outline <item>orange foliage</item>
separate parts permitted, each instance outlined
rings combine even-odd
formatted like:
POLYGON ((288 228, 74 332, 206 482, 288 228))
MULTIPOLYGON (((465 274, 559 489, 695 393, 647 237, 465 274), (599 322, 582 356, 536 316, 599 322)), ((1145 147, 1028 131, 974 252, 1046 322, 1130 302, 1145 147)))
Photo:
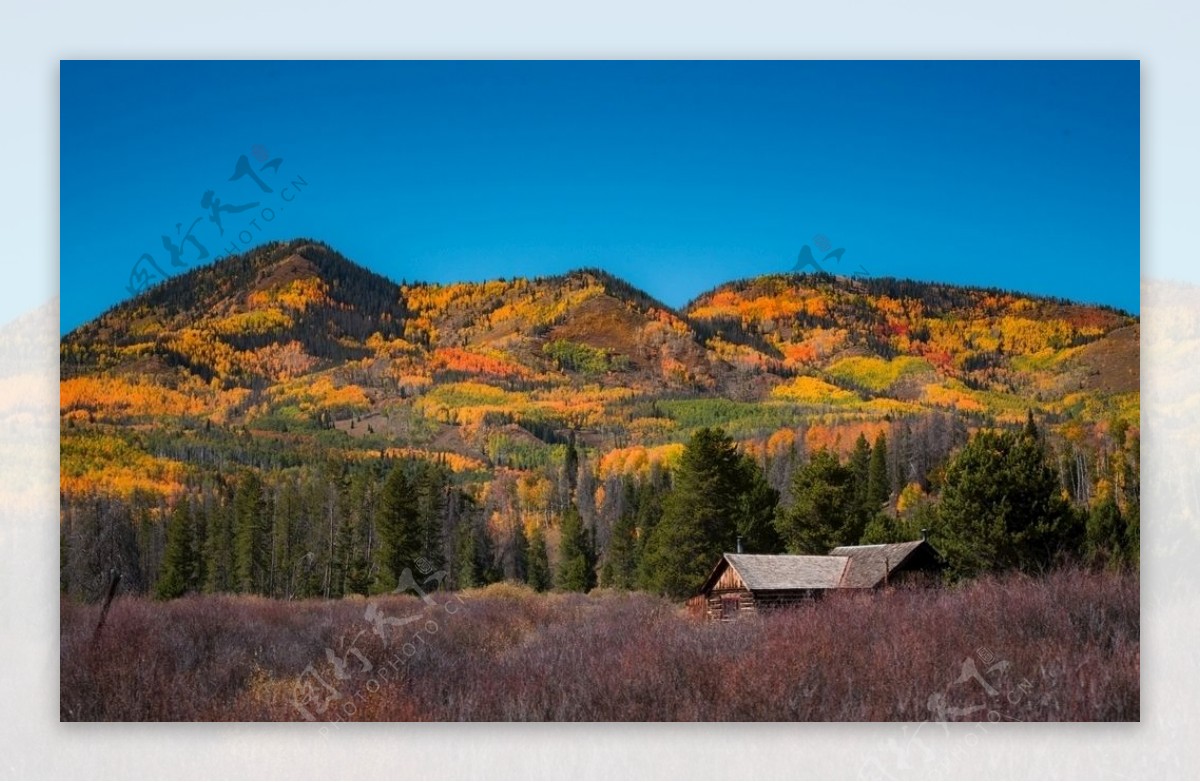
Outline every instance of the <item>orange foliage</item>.
POLYGON ((925 385, 921 401, 940 407, 950 407, 965 411, 979 412, 984 410, 984 405, 967 390, 936 384, 925 385))
POLYGON ((65 415, 77 410, 87 410, 101 420, 115 420, 127 417, 174 416, 202 415, 207 409, 202 399, 195 395, 195 389, 189 394, 159 385, 142 378, 136 380, 120 377, 93 376, 73 378, 60 382, 60 412, 65 415))
POLYGON ((804 343, 794 343, 783 346, 782 350, 786 362, 790 364, 804 364, 814 362, 818 357, 818 353, 815 345, 806 342, 804 343))
POLYGON ((61 438, 60 489, 64 494, 98 493, 128 498, 137 490, 162 495, 172 499, 183 493, 183 481, 187 471, 186 465, 174 460, 151 456, 120 437, 92 431, 61 438))
POLYGON ((805 438, 806 447, 809 453, 825 448, 844 457, 850 454, 859 435, 864 435, 869 443, 873 443, 879 434, 886 434, 890 427, 889 421, 856 421, 825 425, 814 424, 808 428, 805 438))
POLYGON ((477 374, 484 374, 500 377, 530 377, 533 373, 525 367, 502 358, 452 347, 453 348, 439 348, 435 350, 430 362, 432 369, 442 369, 477 374))
POLYGON ((785 428, 777 431, 770 436, 766 443, 766 452, 768 456, 774 457, 788 454, 794 450, 796 443, 796 431, 790 428, 785 428))

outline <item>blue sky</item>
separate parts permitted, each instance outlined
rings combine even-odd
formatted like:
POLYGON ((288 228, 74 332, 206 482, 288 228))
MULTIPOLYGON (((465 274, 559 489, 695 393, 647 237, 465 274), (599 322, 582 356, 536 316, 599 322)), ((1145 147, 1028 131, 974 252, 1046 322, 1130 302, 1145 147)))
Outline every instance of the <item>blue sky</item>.
POLYGON ((827 271, 993 286, 1114 305, 1135 313, 1139 310, 1139 64, 1135 61, 1070 62, 67 62, 61 65, 61 315, 64 333, 130 296, 131 274, 145 253, 168 275, 241 247, 304 235, 324 240, 352 259, 397 280, 455 281, 556 273, 582 266, 601 266, 675 306, 728 279, 792 270, 802 247, 820 236, 846 251, 827 271), (207 190, 217 198, 222 235, 201 202, 207 190), (241 155, 264 186, 246 176, 230 181, 241 155), (180 248, 179 266, 170 266, 162 235, 180 248))

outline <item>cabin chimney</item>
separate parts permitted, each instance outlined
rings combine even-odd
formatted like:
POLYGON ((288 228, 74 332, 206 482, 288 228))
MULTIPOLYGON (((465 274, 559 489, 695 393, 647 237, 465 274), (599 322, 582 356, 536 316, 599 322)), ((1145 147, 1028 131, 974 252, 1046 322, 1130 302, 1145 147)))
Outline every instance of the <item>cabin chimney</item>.
POLYGON ((739 555, 743 553, 742 537, 737 535, 736 546, 736 551, 739 555))
POLYGON ((929 532, 928 528, 921 528, 920 533, 921 531, 921 539, 926 542, 928 538, 928 532, 929 532))

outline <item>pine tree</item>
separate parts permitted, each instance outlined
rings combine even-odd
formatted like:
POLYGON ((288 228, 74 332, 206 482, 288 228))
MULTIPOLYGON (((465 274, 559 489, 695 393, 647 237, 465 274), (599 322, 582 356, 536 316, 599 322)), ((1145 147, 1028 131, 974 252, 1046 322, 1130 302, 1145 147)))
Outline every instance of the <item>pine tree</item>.
POLYGON ((1039 431, 1034 420, 1032 408, 1027 410, 1027 419, 1024 427, 1023 434, 1030 439, 1037 440, 1039 437, 1039 431))
POLYGON ((664 501, 662 519, 654 526, 642 563, 646 586, 653 591, 679 598, 693 594, 722 553, 734 550, 744 506, 745 474, 742 460, 732 440, 722 430, 703 428, 694 434, 685 447, 675 474, 674 486, 664 501))
POLYGON ((860 543, 865 545, 900 542, 896 527, 896 521, 889 513, 880 512, 871 518, 864 530, 860 543))
POLYGON ((470 589, 483 585, 483 574, 478 557, 479 547, 475 525, 468 521, 460 525, 456 531, 456 555, 457 567, 455 575, 455 581, 458 589, 470 589))
POLYGON ((233 547, 232 506, 216 499, 205 505, 205 539, 203 548, 205 577, 203 590, 208 593, 218 593, 233 590, 233 547))
POLYGON ((607 587, 622 589, 631 589, 635 586, 637 574, 638 556, 635 497, 636 491, 631 484, 627 489, 625 507, 612 527, 605 559, 603 584, 607 587))
POLYGON ((378 593, 395 591, 405 568, 417 574, 416 560, 422 554, 424 537, 418 514, 415 492, 402 464, 396 464, 388 474, 381 492, 376 527, 379 537, 376 562, 376 575, 373 591, 378 593))
POLYGON ((535 526, 530 536, 528 571, 527 583, 538 592, 543 592, 549 589, 551 584, 550 571, 547 548, 544 534, 540 526, 535 526))
POLYGON ((1112 496, 1108 495, 1090 509, 1086 523, 1085 540, 1085 550, 1088 561, 1094 564, 1102 564, 1116 569, 1124 564, 1126 550, 1127 526, 1118 504, 1112 496))
POLYGON ((529 541, 525 531, 525 524, 519 520, 514 524, 512 546, 512 564, 513 568, 512 579, 523 582, 527 580, 529 557, 529 541))
POLYGON ((180 500, 171 514, 161 575, 156 583, 155 590, 156 596, 161 599, 173 599, 195 590, 197 586, 198 568, 198 559, 193 532, 189 501, 185 497, 180 500))
POLYGON ((263 484, 254 471, 246 471, 240 480, 234 499, 234 589, 243 593, 255 593, 264 591, 267 575, 269 526, 263 494, 263 484))
POLYGON ((654 531, 663 514, 663 505, 669 486, 665 473, 653 471, 648 479, 637 487, 635 494, 635 519, 637 543, 635 557, 637 564, 636 586, 640 589, 652 591, 657 574, 652 571, 653 564, 647 552, 651 550, 651 542, 655 538, 654 531))
POLYGON ((372 575, 370 565, 372 551, 374 503, 377 476, 374 467, 369 467, 355 473, 351 478, 349 489, 347 523, 350 529, 350 550, 346 559, 345 594, 365 594, 370 591, 372 575))
POLYGON ((1057 475, 1047 466, 1042 442, 1026 430, 1018 432, 979 431, 948 467, 939 507, 936 543, 949 562, 952 575, 971 576, 981 572, 1014 569, 1035 572, 1045 569, 1065 553, 1078 551, 1082 535, 1078 519, 1063 497, 1057 475))
POLYGON ((776 520, 777 527, 787 546, 789 552, 797 554, 826 554, 836 546, 857 543, 862 533, 850 539, 850 532, 857 528, 857 510, 853 494, 853 479, 849 468, 841 464, 836 454, 822 448, 811 455, 810 461, 795 474, 791 490, 793 501, 790 508, 781 508, 776 520))
POLYGON ((880 433, 877 437, 871 451, 868 476, 866 504, 873 516, 884 509, 890 503, 891 491, 888 469, 887 439, 885 433, 880 433))
POLYGON ((291 480, 286 480, 278 487, 274 504, 271 558, 277 575, 272 592, 275 596, 284 597, 290 595, 292 575, 294 571, 293 552, 293 532, 292 527, 293 519, 298 515, 299 499, 295 486, 291 480))
POLYGON ((847 466, 851 476, 851 491, 854 508, 850 518, 850 523, 844 533, 845 544, 853 544, 859 541, 868 522, 877 510, 870 507, 869 494, 870 471, 872 458, 871 448, 864 434, 860 433, 850 457, 847 466))
POLYGON ((779 493, 769 485, 763 472, 752 458, 743 454, 741 461, 742 470, 740 504, 737 525, 738 536, 742 539, 743 549, 746 553, 767 554, 780 553, 785 549, 774 523, 774 518, 779 499, 779 493))
POLYGON ((421 545, 420 556, 424 559, 425 569, 431 572, 440 571, 445 565, 443 527, 446 511, 446 493, 449 488, 447 471, 440 466, 429 462, 423 462, 416 473, 415 482, 416 507, 421 537, 421 545))
POLYGON ((566 484, 572 493, 576 487, 577 482, 579 463, 579 457, 576 445, 576 436, 574 431, 572 430, 569 435, 568 441, 564 458, 563 473, 566 484))
POLYGON ((572 504, 567 509, 561 522, 560 559, 557 577, 557 588, 567 591, 586 592, 595 587, 595 573, 592 567, 592 558, 589 554, 590 548, 587 532, 584 528, 578 509, 572 504))
POLYGON ((338 519, 333 559, 330 597, 341 597, 349 593, 349 580, 355 554, 354 549, 355 536, 353 522, 349 515, 344 515, 338 519))

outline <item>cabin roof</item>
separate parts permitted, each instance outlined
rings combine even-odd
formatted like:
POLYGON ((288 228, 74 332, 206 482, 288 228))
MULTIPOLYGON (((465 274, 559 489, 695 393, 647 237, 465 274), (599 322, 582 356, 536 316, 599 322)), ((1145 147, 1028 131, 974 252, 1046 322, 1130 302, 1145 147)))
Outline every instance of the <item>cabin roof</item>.
POLYGON ((837 587, 849 558, 838 556, 775 555, 725 554, 725 558, 741 578, 748 590, 828 589, 837 587))
POLYGON ((930 548, 924 540, 897 543, 853 546, 844 546, 833 549, 829 554, 833 557, 845 557, 850 561, 839 585, 844 588, 872 588, 880 585, 903 565, 905 561, 922 547, 930 548))
POLYGON ((725 553, 699 591, 706 594, 717 584, 726 567, 732 568, 749 591, 774 591, 852 588, 873 588, 881 585, 915 556, 929 555, 935 561, 941 559, 925 540, 900 543, 837 547, 827 555, 765 555, 725 553))

